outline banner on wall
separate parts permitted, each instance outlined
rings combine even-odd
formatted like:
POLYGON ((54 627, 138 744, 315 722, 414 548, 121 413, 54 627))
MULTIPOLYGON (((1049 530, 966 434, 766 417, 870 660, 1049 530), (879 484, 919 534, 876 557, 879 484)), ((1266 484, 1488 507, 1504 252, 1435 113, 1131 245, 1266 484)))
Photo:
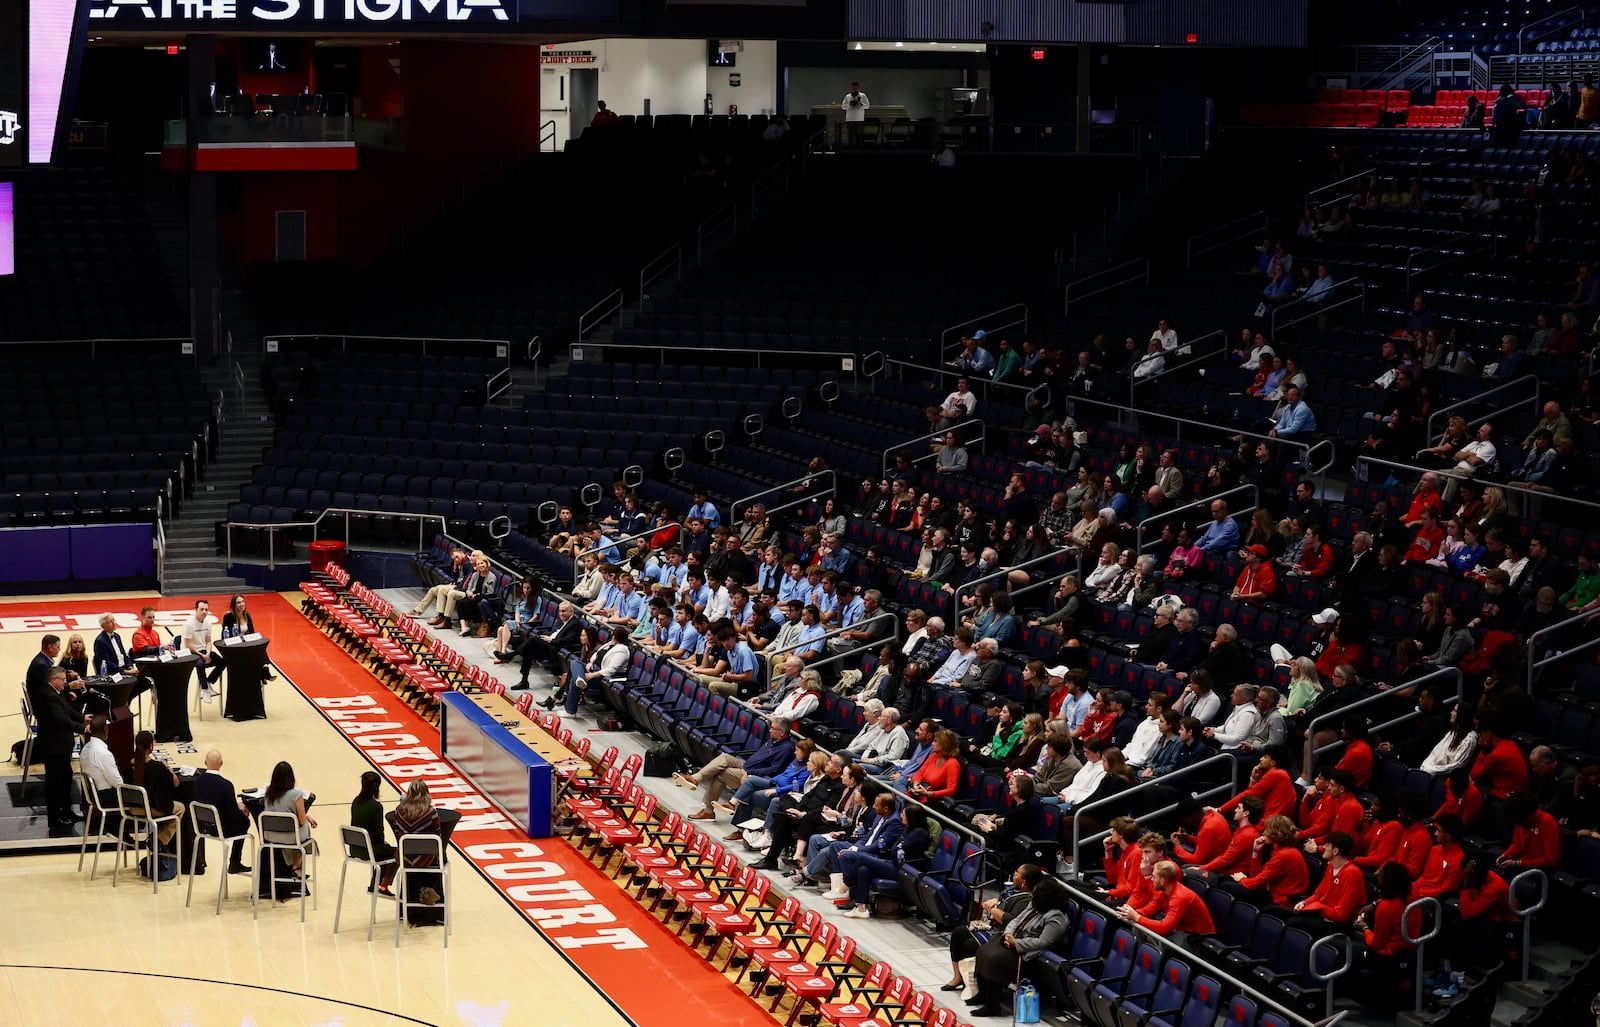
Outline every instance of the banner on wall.
POLYGON ((158 28, 173 23, 245 28, 278 29, 301 26, 385 26, 410 23, 428 25, 514 23, 519 19, 518 0, 90 0, 89 18, 127 28, 158 28))

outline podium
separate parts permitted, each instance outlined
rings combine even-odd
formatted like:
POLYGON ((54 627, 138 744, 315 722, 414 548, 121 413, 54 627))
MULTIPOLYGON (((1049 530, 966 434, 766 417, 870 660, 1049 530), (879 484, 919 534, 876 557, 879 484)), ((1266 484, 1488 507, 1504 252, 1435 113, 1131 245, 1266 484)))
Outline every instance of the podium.
POLYGON ((168 659, 156 657, 144 657, 136 660, 141 676, 150 682, 156 710, 156 722, 154 734, 157 741, 192 741, 187 708, 188 690, 199 657, 185 651, 168 659))
POLYGON ((225 717, 238 721, 265 718, 261 687, 261 674, 268 660, 267 649, 269 640, 264 637, 243 636, 219 641, 215 646, 224 661, 227 680, 224 711, 225 717))

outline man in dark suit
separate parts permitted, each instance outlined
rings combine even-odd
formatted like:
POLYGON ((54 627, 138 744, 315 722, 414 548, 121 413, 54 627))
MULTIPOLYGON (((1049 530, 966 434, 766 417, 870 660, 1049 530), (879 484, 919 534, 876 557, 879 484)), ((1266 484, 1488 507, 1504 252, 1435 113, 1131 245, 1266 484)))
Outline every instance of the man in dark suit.
POLYGON ((26 672, 25 685, 30 701, 37 705, 44 696, 50 671, 55 665, 61 649, 61 640, 58 635, 48 634, 41 639, 40 650, 31 660, 26 672))
MULTIPOLYGON (((219 750, 211 749, 205 756, 205 770, 196 774, 193 781, 194 801, 212 806, 218 811, 221 830, 225 836, 244 835, 249 829, 249 820, 233 784, 220 773, 224 761, 219 750)), ((229 856, 228 874, 249 874, 252 869, 242 863, 244 839, 233 842, 229 856)))
POLYGON ((578 649, 582 623, 575 615, 575 610, 571 603, 563 601, 558 608, 558 626, 552 631, 545 634, 531 633, 518 652, 521 663, 521 677, 516 689, 529 687, 529 676, 532 663, 536 660, 544 664, 557 660, 562 649, 578 649))
POLYGON ((102 631, 94 638, 92 671, 99 675, 137 674, 138 670, 116 630, 116 619, 112 613, 101 614, 98 623, 102 631))
POLYGON ((44 783, 50 831, 54 834, 73 831, 75 822, 83 818, 72 809, 72 789, 73 773, 71 762, 77 737, 85 728, 85 718, 66 695, 66 669, 52 666, 47 672, 45 688, 33 705, 38 734, 33 751, 44 765, 44 783))

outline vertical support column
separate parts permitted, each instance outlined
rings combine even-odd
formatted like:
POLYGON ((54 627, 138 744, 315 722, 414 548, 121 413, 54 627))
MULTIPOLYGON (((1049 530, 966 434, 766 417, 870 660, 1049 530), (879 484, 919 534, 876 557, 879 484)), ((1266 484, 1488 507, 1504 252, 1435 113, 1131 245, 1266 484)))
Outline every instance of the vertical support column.
POLYGON ((187 184, 189 242, 188 251, 190 332, 196 343, 196 356, 209 362, 219 352, 217 296, 217 207, 215 174, 194 171, 196 149, 211 117, 210 88, 215 79, 215 37, 210 35, 189 35, 186 40, 186 112, 187 184))
POLYGON ((1085 153, 1090 151, 1091 107, 1091 82, 1093 62, 1094 58, 1091 46, 1085 42, 1076 45, 1075 152, 1085 153))

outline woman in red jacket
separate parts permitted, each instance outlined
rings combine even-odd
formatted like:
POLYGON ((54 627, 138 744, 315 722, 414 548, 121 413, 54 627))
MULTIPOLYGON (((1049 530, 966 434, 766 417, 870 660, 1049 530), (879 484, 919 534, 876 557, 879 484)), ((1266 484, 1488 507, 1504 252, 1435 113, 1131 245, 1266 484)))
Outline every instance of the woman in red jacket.
POLYGON ((1275 815, 1264 822, 1261 835, 1254 843, 1249 873, 1234 873, 1231 882, 1224 883, 1223 888, 1238 897, 1258 906, 1270 903, 1285 906, 1291 905, 1309 891, 1309 873, 1303 854, 1297 846, 1298 830, 1289 818, 1275 815))
MULTIPOLYGON (((1364 946, 1355 953, 1358 991, 1377 1007, 1398 1008, 1405 1002, 1413 977, 1414 946, 1405 941, 1401 927, 1411 883, 1410 875, 1400 863, 1388 863, 1378 871, 1379 900, 1375 906, 1363 909, 1356 921, 1356 926, 1361 929, 1364 946)), ((1412 923, 1413 935, 1417 934, 1421 924, 1412 923)))
POLYGON ((911 775, 906 791, 909 796, 923 802, 933 798, 945 798, 955 794, 960 780, 961 764, 958 756, 959 746, 958 736, 952 731, 944 729, 936 733, 933 740, 933 752, 918 770, 911 775))
POLYGON ((1519 919, 1512 909, 1510 889, 1506 879, 1491 869, 1485 859, 1473 859, 1464 864, 1461 890, 1459 894, 1461 918, 1457 926, 1445 935, 1445 951, 1451 954, 1452 961, 1464 965, 1488 966, 1501 959, 1513 965, 1520 959, 1521 932, 1517 927, 1519 919))

